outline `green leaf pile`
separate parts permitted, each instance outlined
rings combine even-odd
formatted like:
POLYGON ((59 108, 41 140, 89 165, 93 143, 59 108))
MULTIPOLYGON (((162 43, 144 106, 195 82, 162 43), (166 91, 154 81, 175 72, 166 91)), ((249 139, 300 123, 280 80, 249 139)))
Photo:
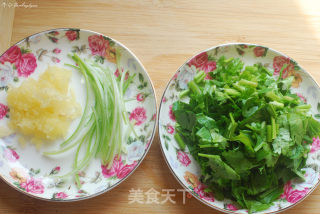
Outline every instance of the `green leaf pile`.
POLYGON ((305 165, 312 141, 312 137, 320 135, 320 123, 313 118, 309 111, 311 106, 302 102, 296 94, 291 93, 290 88, 294 77, 282 78, 282 73, 287 65, 283 66, 278 77, 274 77, 271 71, 259 64, 244 67, 244 63, 239 59, 221 57, 217 62, 217 69, 209 73, 211 80, 205 80, 206 73, 199 71, 192 81, 188 82, 188 89, 181 92, 180 97, 189 96, 188 102, 176 101, 173 105, 172 109, 177 121, 175 138, 181 149, 188 147, 192 155, 201 167, 201 181, 207 185, 209 190, 213 192, 216 199, 221 200, 225 197, 234 200, 241 208, 246 208, 251 212, 261 211, 269 208, 272 204, 283 192, 283 187, 286 182, 294 178, 304 179, 304 173, 302 169, 305 165))

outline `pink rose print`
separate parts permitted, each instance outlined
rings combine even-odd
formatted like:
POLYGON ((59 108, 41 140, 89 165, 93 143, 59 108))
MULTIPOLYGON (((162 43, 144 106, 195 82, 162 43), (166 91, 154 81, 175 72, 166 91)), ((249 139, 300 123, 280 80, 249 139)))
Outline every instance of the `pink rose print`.
POLYGON ((187 154, 186 153, 182 151, 178 151, 177 153, 177 157, 180 163, 186 167, 191 163, 191 161, 187 154))
POLYGON ((4 118, 6 115, 8 111, 8 107, 5 105, 0 103, 0 119, 4 118))
POLYGON ((320 141, 319 137, 315 138, 314 136, 313 139, 313 144, 312 142, 310 153, 313 153, 319 150, 320 148, 320 141))
POLYGON ((175 74, 172 79, 172 80, 176 80, 178 76, 178 73, 175 73, 175 74))
POLYGON ((17 162, 15 161, 19 159, 19 156, 16 152, 16 151, 10 148, 6 148, 4 151, 4 158, 11 162, 17 162))
POLYGON ((78 35, 77 31, 75 31, 69 30, 71 31, 67 31, 65 34, 67 37, 69 41, 73 41, 77 39, 78 39, 78 35))
POLYGON ((204 66, 208 61, 208 54, 205 52, 204 52, 200 54, 191 59, 188 64, 190 66, 194 65, 197 68, 202 68, 202 66, 204 66))
POLYGON ((121 179, 127 176, 134 168, 137 164, 137 161, 134 161, 133 163, 129 165, 125 165, 122 167, 120 169, 117 173, 117 177, 120 179, 121 179))
POLYGON ((278 56, 274 57, 273 61, 274 75, 279 75, 279 73, 284 64, 285 64, 289 65, 284 69, 282 74, 282 78, 286 78, 288 75, 289 71, 290 71, 294 70, 294 66, 295 65, 291 64, 290 59, 283 56, 278 56))
POLYGON ((170 105, 169 108, 169 116, 171 120, 175 121, 176 119, 175 120, 175 115, 173 113, 172 109, 172 105, 170 105))
POLYGON ((194 192, 198 194, 200 198, 201 198, 208 201, 213 202, 214 202, 214 197, 212 193, 210 192, 211 193, 207 193, 204 191, 206 188, 207 187, 203 184, 200 184, 194 188, 194 192))
POLYGON ((162 102, 166 103, 165 102, 167 101, 166 97, 163 97, 162 102))
POLYGON ((20 61, 21 55, 21 51, 19 47, 15 45, 16 46, 13 46, 4 53, 0 58, 0 63, 4 64, 6 62, 14 63, 17 67, 18 66, 20 61))
POLYGON ((207 73, 210 72, 216 69, 216 62, 212 61, 209 61, 207 64, 202 67, 202 70, 207 74, 205 78, 206 79, 212 79, 212 77, 207 73))
POLYGON ((83 190, 79 190, 78 193, 79 195, 74 196, 77 198, 78 198, 82 197, 86 195, 86 192, 83 190))
POLYGON ((18 66, 18 75, 20 76, 27 77, 34 72, 37 66, 36 57, 31 53, 27 53, 22 55, 18 66))
POLYGON ((49 38, 53 43, 57 43, 58 42, 58 38, 53 37, 49 37, 49 38))
POLYGON ((239 55, 243 56, 245 52, 245 51, 239 48, 236 49, 239 55))
POLYGON ((54 168, 53 168, 50 173, 50 175, 54 174, 58 174, 60 172, 61 168, 62 167, 58 166, 54 168))
POLYGON ((52 62, 57 63, 61 62, 60 61, 60 59, 56 57, 51 57, 52 62))
POLYGON ((41 180, 37 180, 33 178, 30 179, 25 182, 22 182, 20 185, 21 188, 25 189, 26 192, 30 192, 36 194, 40 194, 44 193, 44 187, 41 180))
MULTIPOLYGON (((118 67, 114 73, 115 76, 118 77, 120 76, 120 71, 119 73, 118 67)), ((122 70, 123 72, 123 69, 122 70)))
POLYGON ((258 46, 256 47, 255 47, 253 51, 255 56, 258 57, 264 56, 266 49, 263 47, 258 46))
POLYGON ((133 169, 137 164, 137 161, 135 161, 131 164, 123 165, 121 156, 119 159, 116 157, 115 156, 114 161, 112 167, 109 169, 107 169, 107 165, 101 165, 102 171, 102 175, 106 178, 107 178, 115 176, 120 179, 121 179, 127 176, 133 169))
POLYGON ((139 93, 138 95, 137 93, 136 99, 137 101, 142 102, 145 100, 145 96, 144 93, 139 93))
POLYGON ((52 52, 56 54, 57 54, 61 53, 61 49, 57 48, 55 48, 55 50, 54 48, 52 52))
POLYGON ((305 103, 307 103, 307 99, 300 93, 296 93, 296 95, 300 97, 301 100, 305 103))
POLYGON ((236 206, 232 204, 228 204, 226 208, 229 210, 233 211, 237 211, 238 210, 236 206))
POLYGON ((285 199, 289 202, 291 203, 295 203, 302 199, 308 192, 310 190, 307 188, 302 189, 304 190, 293 190, 292 186, 291 185, 291 181, 289 181, 284 187, 284 193, 279 197, 285 199))
POLYGON ((55 194, 55 198, 60 199, 64 199, 68 197, 68 195, 67 194, 63 192, 60 192, 55 194))
POLYGON ((104 57, 106 53, 106 48, 109 44, 107 40, 104 39, 102 35, 92 35, 88 37, 88 41, 90 49, 91 49, 92 55, 98 55, 104 57))
POLYGON ((202 70, 206 73, 207 73, 206 79, 212 79, 212 78, 209 74, 208 76, 208 72, 210 72, 216 69, 216 62, 212 61, 208 61, 208 54, 206 52, 202 52, 204 53, 199 54, 189 61, 188 65, 190 66, 194 65, 197 69, 202 70))
POLYGON ((110 169, 107 169, 107 165, 101 165, 102 173, 102 175, 106 178, 112 177, 116 175, 119 170, 123 165, 122 163, 122 159, 120 156, 119 160, 117 156, 116 156, 113 161, 113 163, 110 169))
POLYGON ((169 134, 173 134, 174 132, 174 127, 169 124, 167 126, 167 131, 169 134))
POLYGON ((138 107, 134 109, 131 113, 129 117, 130 122, 133 118, 136 122, 135 125, 140 125, 145 122, 147 118, 146 114, 146 110, 142 107, 138 107))
MULTIPOLYGON (((120 74, 118 69, 117 68, 114 74, 116 77, 119 77, 120 74)), ((127 72, 125 76, 125 80, 127 80, 129 76, 129 72, 127 72)), ((123 68, 122 71, 123 73, 123 68)))
POLYGON ((59 35, 59 32, 57 31, 52 31, 49 33, 55 36, 59 35))
POLYGON ((153 121, 156 120, 157 115, 155 114, 157 113, 153 114, 152 119, 153 121))
POLYGON ((101 165, 102 173, 102 175, 106 178, 107 178, 111 177, 115 175, 115 170, 114 172, 113 166, 111 169, 107 169, 107 165, 101 165))
POLYGON ((291 191, 289 195, 288 194, 286 198, 287 200, 287 201, 291 203, 295 203, 302 199, 308 192, 309 189, 307 188, 302 189, 304 190, 298 191, 300 190, 295 190, 291 191))

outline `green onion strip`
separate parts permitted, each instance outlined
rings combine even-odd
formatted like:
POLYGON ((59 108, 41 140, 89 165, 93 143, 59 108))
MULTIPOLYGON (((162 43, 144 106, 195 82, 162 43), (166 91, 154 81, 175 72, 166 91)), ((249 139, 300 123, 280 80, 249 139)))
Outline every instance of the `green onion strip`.
POLYGON ((95 157, 100 159, 103 165, 107 165, 107 168, 110 169, 115 158, 120 156, 123 149, 123 145, 128 139, 131 133, 136 134, 134 130, 133 125, 129 120, 125 105, 124 95, 130 84, 136 75, 132 75, 126 78, 128 71, 121 71, 119 64, 119 58, 117 58, 117 64, 120 75, 118 78, 107 68, 103 67, 92 61, 88 60, 83 60, 77 55, 70 56, 78 66, 70 65, 81 73, 85 79, 86 93, 85 105, 83 114, 78 125, 73 133, 70 137, 60 144, 60 148, 56 151, 44 152, 45 156, 56 155, 66 152, 75 147, 77 147, 73 164, 72 170, 64 175, 58 177, 63 178, 72 174, 79 189, 81 186, 79 176, 79 172, 89 165, 90 161, 95 157), (79 151, 84 151, 83 153, 79 151))

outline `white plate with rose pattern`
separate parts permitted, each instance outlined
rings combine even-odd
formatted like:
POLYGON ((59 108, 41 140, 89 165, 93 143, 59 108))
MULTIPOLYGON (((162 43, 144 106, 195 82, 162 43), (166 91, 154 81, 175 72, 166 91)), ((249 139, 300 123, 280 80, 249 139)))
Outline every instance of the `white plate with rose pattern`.
MULTIPOLYGON (((193 194, 194 197, 211 207, 227 213, 247 213, 247 210, 241 209, 232 201, 226 198, 222 201, 216 200, 213 193, 207 193, 203 190, 207 187, 200 182, 200 168, 198 164, 190 154, 188 150, 182 152, 173 136, 176 130, 174 129, 176 121, 171 109, 174 102, 179 99, 178 94, 187 87, 187 83, 192 80, 197 70, 203 70, 207 73, 212 71, 216 68, 216 64, 215 60, 222 56, 240 58, 247 65, 251 65, 260 63, 270 70, 274 70, 274 75, 277 76, 284 63, 289 65, 282 75, 287 76, 295 76, 291 91, 299 96, 305 102, 312 105, 311 111, 313 115, 319 114, 317 107, 320 101, 320 90, 318 85, 310 75, 304 70, 293 60, 287 56, 281 53, 266 47, 250 44, 226 44, 208 49, 193 57, 181 66, 169 82, 161 100, 159 111, 159 118, 158 125, 162 151, 169 167, 173 174, 180 183, 193 194)), ((319 136, 314 136, 313 141, 304 171, 305 181, 301 182, 293 180, 284 185, 284 192, 271 208, 259 213, 276 213, 289 208, 301 201, 310 194, 316 188, 319 183, 320 161, 320 141, 319 136)))
MULTIPOLYGON (((66 179, 57 179, 57 177, 70 171, 74 155, 74 150, 56 157, 44 157, 41 152, 49 150, 44 146, 39 150, 29 143, 22 147, 18 142, 18 134, 14 133, 0 139, 0 177, 14 188, 26 194, 40 199, 60 201, 69 201, 89 198, 105 192, 116 186, 128 177, 139 166, 149 149, 154 135, 157 115, 154 89, 146 71, 135 55, 120 43, 106 36, 91 31, 76 29, 55 29, 33 35, 19 42, 6 51, 0 58, 0 127, 5 127, 11 116, 6 102, 7 90, 10 85, 17 86, 27 78, 36 78, 50 65, 65 67, 65 63, 73 63, 68 54, 76 53, 82 58, 90 58, 104 66, 108 66, 117 77, 119 75, 115 58, 116 50, 121 54, 120 67, 129 71, 129 75, 137 74, 125 95, 126 107, 129 115, 129 119, 133 121, 137 137, 130 136, 121 155, 120 159, 115 160, 111 169, 107 169, 98 159, 94 159, 87 168, 79 173, 82 189, 77 188, 71 177, 66 179)), ((73 72, 71 82, 78 102, 84 107, 86 94, 83 78, 78 72, 73 72)), ((73 131, 80 119, 78 118, 70 125, 69 136, 73 131)), ((62 140, 52 143, 51 148, 57 147, 62 140)))

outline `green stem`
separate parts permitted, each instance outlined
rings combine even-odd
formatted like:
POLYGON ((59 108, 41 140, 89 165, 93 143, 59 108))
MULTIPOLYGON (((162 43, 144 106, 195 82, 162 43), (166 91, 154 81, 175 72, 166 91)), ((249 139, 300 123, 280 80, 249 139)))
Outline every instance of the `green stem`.
POLYGON ((240 92, 237 91, 237 90, 229 88, 225 88, 224 90, 226 93, 227 94, 230 96, 235 96, 236 97, 241 96, 240 92))
POLYGON ((201 93, 201 91, 197 84, 196 84, 194 80, 191 80, 188 84, 189 87, 195 94, 200 95, 201 93))
POLYGON ((271 117, 271 121, 272 133, 272 139, 275 139, 277 135, 277 132, 276 129, 277 131, 275 119, 274 117, 271 117))
POLYGON ((245 79, 241 79, 239 82, 239 84, 244 86, 256 88, 258 84, 257 82, 250 81, 245 79))
POLYGON ((200 71, 195 75, 194 80, 196 83, 199 83, 204 80, 205 76, 206 78, 206 73, 204 71, 200 71))
POLYGON ((184 150, 186 146, 184 142, 179 133, 175 133, 174 137, 180 148, 180 149, 184 151, 184 150))
POLYGON ((267 142, 271 143, 272 141, 272 129, 271 125, 267 125, 267 142))
POLYGON ((284 108, 284 104, 280 102, 274 101, 268 103, 279 109, 283 109, 284 108))
POLYGON ((272 91, 270 91, 265 94, 265 95, 270 99, 274 101, 279 101, 282 99, 272 91))
POLYGON ((183 90, 181 93, 180 91, 179 98, 182 98, 188 95, 190 91, 189 89, 185 89, 187 90, 183 90))

